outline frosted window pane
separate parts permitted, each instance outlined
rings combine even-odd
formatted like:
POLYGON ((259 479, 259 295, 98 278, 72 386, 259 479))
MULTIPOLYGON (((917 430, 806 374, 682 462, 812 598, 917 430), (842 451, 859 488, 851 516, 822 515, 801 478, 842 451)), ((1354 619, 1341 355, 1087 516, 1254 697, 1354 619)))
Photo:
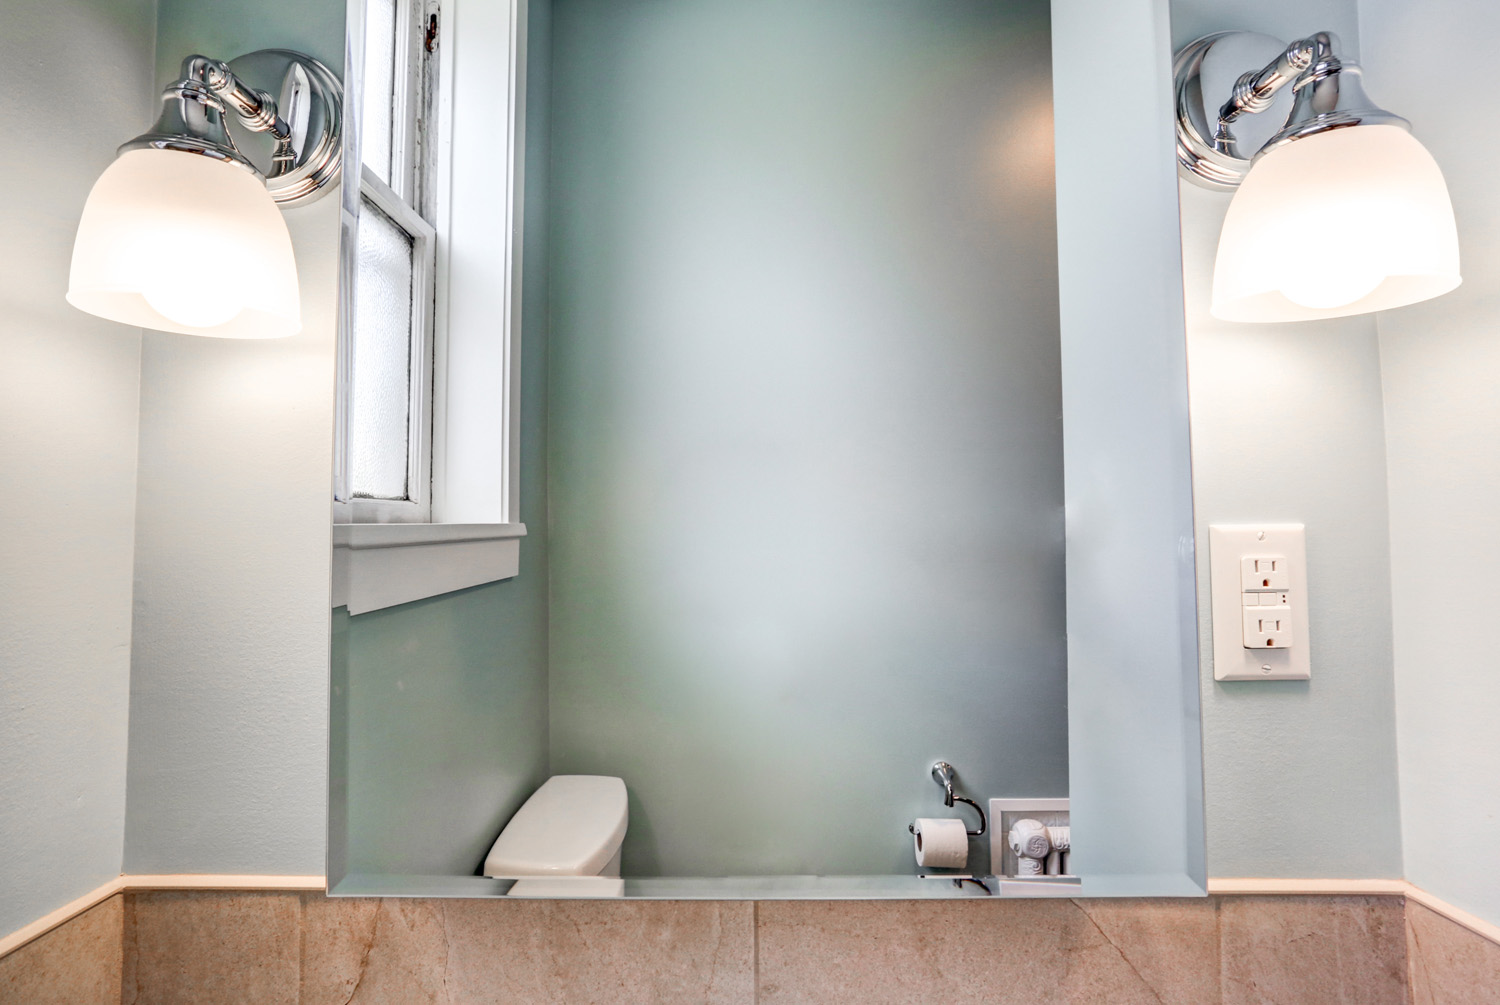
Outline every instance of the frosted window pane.
POLYGON ((359 226, 349 410, 350 489, 354 496, 383 499, 407 498, 412 342, 413 238, 367 199, 363 200, 359 226))
POLYGON ((367 0, 366 15, 363 107, 361 121, 362 160, 383 181, 390 185, 392 147, 393 93, 396 47, 396 0, 367 0))

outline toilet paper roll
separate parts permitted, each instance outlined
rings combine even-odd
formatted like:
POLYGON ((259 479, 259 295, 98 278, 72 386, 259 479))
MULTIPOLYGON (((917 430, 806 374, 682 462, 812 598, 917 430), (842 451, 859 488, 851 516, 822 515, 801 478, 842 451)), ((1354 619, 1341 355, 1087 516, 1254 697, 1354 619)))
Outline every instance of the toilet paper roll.
POLYGON ((968 846, 968 836, 965 823, 961 819, 947 818, 918 818, 914 825, 914 840, 916 861, 919 866, 941 868, 962 868, 967 864, 968 846))

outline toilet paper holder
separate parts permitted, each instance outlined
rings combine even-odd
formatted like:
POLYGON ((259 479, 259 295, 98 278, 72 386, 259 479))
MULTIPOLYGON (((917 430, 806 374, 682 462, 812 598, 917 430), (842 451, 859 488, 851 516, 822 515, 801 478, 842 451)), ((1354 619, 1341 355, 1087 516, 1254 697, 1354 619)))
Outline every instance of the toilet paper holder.
MULTIPOLYGON (((953 807, 955 801, 965 803, 975 809, 979 816, 979 830, 965 830, 971 838, 985 835, 987 822, 985 812, 977 802, 954 793, 955 768, 949 763, 941 760, 934 763, 931 772, 934 781, 944 789, 945 794, 944 798, 945 806, 953 807)), ((907 826, 910 833, 915 833, 915 826, 913 822, 907 826)))

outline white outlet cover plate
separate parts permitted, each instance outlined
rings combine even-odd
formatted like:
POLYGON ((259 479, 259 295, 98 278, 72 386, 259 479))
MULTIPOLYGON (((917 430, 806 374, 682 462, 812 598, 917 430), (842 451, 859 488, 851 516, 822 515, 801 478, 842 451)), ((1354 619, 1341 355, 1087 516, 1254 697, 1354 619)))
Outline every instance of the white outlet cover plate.
POLYGON ((1307 599, 1305 528, 1303 524, 1244 524, 1209 526, 1214 678, 1218 681, 1310 680, 1310 634, 1307 599), (1241 558, 1260 555, 1285 555, 1290 567, 1289 611, 1293 644, 1283 649, 1248 649, 1244 647, 1241 558))

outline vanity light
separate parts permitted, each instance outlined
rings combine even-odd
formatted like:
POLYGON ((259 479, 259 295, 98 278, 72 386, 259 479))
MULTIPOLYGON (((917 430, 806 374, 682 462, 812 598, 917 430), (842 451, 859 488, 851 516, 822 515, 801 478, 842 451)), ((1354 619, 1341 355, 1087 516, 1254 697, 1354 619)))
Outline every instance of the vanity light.
POLYGON ((152 130, 124 144, 88 195, 75 240, 66 300, 81 310, 128 325, 178 333, 231 338, 273 338, 294 335, 301 327, 299 287, 289 232, 279 209, 311 200, 339 175, 341 84, 328 68, 310 57, 284 50, 262 50, 225 63, 194 55, 183 62, 181 78, 163 91, 163 112, 152 130), (246 81, 269 82, 280 91, 277 98, 246 81))
POLYGON ((1215 265, 1211 314, 1222 320, 1245 322, 1296 321, 1367 313, 1418 302, 1449 292, 1461 283, 1455 216, 1441 171, 1428 151, 1411 135, 1407 121, 1373 106, 1363 92, 1360 67, 1336 56, 1337 39, 1325 32, 1286 45, 1249 32, 1225 32, 1203 38, 1182 49, 1176 60, 1178 160, 1191 178, 1209 187, 1236 191, 1224 222, 1215 265), (1271 109, 1288 83, 1293 100, 1281 129, 1243 148, 1233 129, 1255 130, 1248 116, 1271 109), (1230 79, 1226 74, 1265 57, 1268 45, 1280 51, 1265 66, 1230 79), (1209 103, 1211 94, 1230 94, 1221 106, 1209 103))

